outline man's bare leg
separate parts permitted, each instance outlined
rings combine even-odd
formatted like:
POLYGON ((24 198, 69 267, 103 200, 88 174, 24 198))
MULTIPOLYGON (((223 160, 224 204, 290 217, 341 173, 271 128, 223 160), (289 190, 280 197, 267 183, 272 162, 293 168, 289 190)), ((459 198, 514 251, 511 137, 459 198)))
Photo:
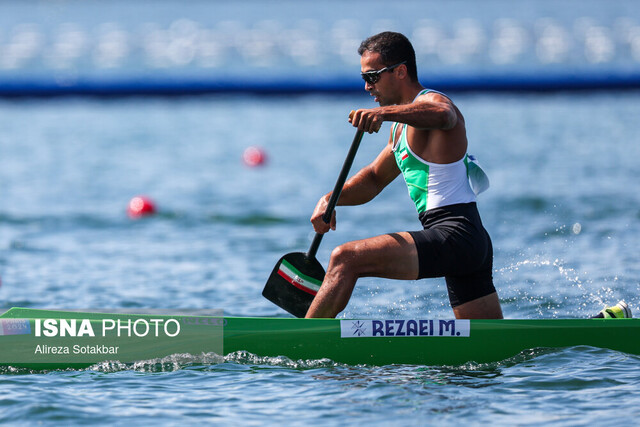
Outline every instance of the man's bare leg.
POLYGON ((405 280, 415 280, 419 272, 418 255, 414 240, 408 232, 392 233, 357 241, 349 242, 336 248, 332 253, 327 273, 320 289, 306 314, 307 318, 316 317, 333 318, 345 308, 351 296, 358 277, 380 277, 405 280))
MULTIPOLYGON (((328 270, 322 285, 311 305, 305 317, 324 317, 333 318, 345 308, 351 296, 358 277, 380 277, 404 280, 416 280, 419 272, 418 254, 413 239, 408 232, 400 232, 347 243, 336 248, 332 253, 328 270)), ((461 319, 499 319, 503 318, 501 306, 496 292, 462 304, 453 309, 455 317, 461 319)))
POLYGON ((454 308, 453 309, 455 317, 459 319, 502 319, 503 315, 497 293, 495 291, 494 293, 469 301, 454 308))

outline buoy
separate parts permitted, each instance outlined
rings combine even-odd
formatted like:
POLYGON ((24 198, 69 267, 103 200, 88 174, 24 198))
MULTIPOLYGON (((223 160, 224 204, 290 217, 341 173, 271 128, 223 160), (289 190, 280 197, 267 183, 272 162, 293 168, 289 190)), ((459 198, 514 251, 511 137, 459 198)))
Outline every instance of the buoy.
POLYGON ((255 167, 265 165, 267 158, 265 151, 259 147, 252 146, 244 150, 243 156, 243 160, 244 164, 250 167, 255 167))
POLYGON ((134 196, 130 201, 128 205, 127 210, 128 215, 132 218, 137 218, 154 214, 156 211, 155 203, 149 198, 145 196, 134 196))

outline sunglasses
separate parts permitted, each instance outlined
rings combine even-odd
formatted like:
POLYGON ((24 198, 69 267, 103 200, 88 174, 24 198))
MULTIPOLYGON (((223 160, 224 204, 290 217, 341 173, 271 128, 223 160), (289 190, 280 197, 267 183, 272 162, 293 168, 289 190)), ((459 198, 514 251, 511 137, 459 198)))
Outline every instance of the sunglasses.
POLYGON ((365 72, 361 73, 363 80, 367 83, 372 85, 377 83, 379 81, 381 74, 387 71, 391 71, 395 68, 406 63, 408 61, 403 61, 403 62, 377 70, 365 72))

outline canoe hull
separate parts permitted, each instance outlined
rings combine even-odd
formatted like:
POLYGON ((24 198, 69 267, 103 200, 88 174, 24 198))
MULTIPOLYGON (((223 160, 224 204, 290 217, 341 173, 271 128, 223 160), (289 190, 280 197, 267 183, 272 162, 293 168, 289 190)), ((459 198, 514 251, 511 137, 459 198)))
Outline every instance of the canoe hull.
POLYGON ((239 351, 246 351, 259 356, 284 356, 294 360, 329 359, 337 363, 377 365, 401 364, 424 365, 459 365, 469 362, 494 362, 506 359, 529 349, 586 346, 599 347, 632 354, 640 354, 640 319, 459 320, 425 319, 317 319, 136 315, 88 313, 12 308, 0 317, 0 364, 35 369, 82 368, 104 361, 115 360, 125 363, 161 358, 174 354, 229 354, 239 351))

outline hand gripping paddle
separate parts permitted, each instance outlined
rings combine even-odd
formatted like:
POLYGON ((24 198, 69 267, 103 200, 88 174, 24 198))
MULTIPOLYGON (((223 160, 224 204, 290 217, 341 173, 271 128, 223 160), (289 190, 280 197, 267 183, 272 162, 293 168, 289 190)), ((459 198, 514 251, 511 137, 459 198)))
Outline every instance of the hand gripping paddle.
MULTIPOLYGON (((319 288, 325 276, 325 270, 315 257, 323 236, 317 232, 307 253, 297 252, 284 255, 278 262, 272 272, 264 288, 262 295, 275 304, 297 317, 304 317, 319 288)), ((326 210, 322 218, 325 223, 329 223, 361 141, 364 132, 359 129, 356 133, 331 196, 326 210)))

